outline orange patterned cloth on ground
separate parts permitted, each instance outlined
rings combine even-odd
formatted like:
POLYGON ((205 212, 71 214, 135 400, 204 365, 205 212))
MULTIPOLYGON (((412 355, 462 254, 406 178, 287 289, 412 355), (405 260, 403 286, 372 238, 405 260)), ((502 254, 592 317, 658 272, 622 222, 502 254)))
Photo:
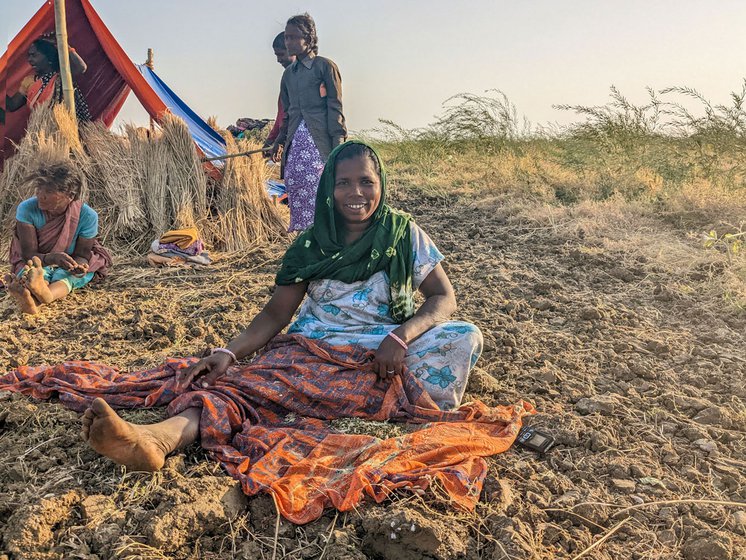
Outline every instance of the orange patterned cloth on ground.
POLYGON ((284 517, 295 523, 307 523, 320 517, 327 506, 348 512, 367 496, 380 503, 396 488, 424 489, 437 480, 456 506, 468 509, 475 507, 488 469, 484 457, 506 451, 515 440, 523 415, 533 413, 533 406, 523 401, 511 406, 490 407, 475 401, 452 411, 440 411, 416 377, 410 374, 382 383, 370 369, 370 355, 357 347, 334 347, 296 335, 278 335, 264 352, 247 365, 238 364, 207 390, 194 385, 180 396, 175 393, 176 372, 193 364, 195 359, 169 359, 164 365, 149 371, 122 373, 109 366, 87 362, 68 362, 55 366, 23 367, 0 378, 0 390, 16 391, 42 400, 58 396, 63 405, 81 412, 98 396, 116 408, 141 408, 167 405, 170 416, 191 407, 201 407, 200 433, 202 446, 237 480, 247 495, 270 492, 284 517), (330 428, 328 421, 346 416, 380 421, 389 420, 425 424, 421 429, 400 437, 383 440, 371 436, 337 433, 330 428))

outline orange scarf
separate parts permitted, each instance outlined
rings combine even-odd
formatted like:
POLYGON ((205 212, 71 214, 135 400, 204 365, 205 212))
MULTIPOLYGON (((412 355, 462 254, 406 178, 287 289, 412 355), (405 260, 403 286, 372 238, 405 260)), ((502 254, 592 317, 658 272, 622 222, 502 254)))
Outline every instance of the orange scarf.
POLYGON ((45 87, 41 79, 37 79, 30 85, 26 94, 27 104, 30 110, 31 109, 50 100, 54 93, 58 74, 55 74, 49 81, 45 87))

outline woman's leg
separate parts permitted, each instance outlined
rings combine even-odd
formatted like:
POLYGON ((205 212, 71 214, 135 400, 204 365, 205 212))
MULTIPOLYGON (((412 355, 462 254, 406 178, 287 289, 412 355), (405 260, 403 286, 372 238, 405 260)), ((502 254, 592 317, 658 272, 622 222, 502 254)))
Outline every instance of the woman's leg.
POLYGON ((38 303, 34 298, 29 289, 24 286, 18 276, 6 274, 3 279, 5 285, 8 291, 15 301, 22 313, 29 314, 35 314, 39 312, 38 303))
POLYGON ((483 337, 481 331, 473 324, 461 321, 450 321, 435 326, 412 343, 409 347, 406 358, 406 366, 422 383, 432 398, 441 409, 447 410, 459 406, 465 392, 469 373, 481 354, 483 347, 483 337))
POLYGON ((41 261, 38 257, 33 257, 24 268, 23 273, 23 282, 33 295, 40 303, 47 304, 67 296, 71 290, 68 284, 62 281, 54 281, 52 278, 55 272, 50 268, 43 267, 41 261))
POLYGON ((291 216, 289 231, 301 231, 309 228, 314 223, 316 194, 320 177, 324 167, 324 162, 303 120, 295 132, 289 147, 285 172, 285 179, 291 216))
POLYGON ((156 471, 162 468, 167 455, 196 441, 199 436, 200 408, 189 408, 179 414, 158 423, 146 425, 137 425, 124 421, 102 398, 96 398, 82 417, 82 437, 94 450, 133 471, 156 471))

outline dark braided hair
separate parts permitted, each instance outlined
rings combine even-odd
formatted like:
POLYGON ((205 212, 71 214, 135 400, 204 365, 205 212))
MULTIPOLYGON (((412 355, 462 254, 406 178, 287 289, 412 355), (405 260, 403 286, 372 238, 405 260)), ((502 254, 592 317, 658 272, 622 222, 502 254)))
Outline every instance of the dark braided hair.
POLYGON ((27 182, 35 188, 46 188, 66 194, 74 200, 79 198, 82 186, 82 176, 71 161, 47 163, 41 164, 27 176, 27 182))
POLYGON ((32 44, 48 61, 50 65, 55 72, 59 72, 60 67, 59 58, 57 47, 52 38, 46 36, 42 36, 32 42, 32 44))
POLYGON ((315 23, 312 17, 307 13, 291 17, 287 22, 287 25, 292 25, 298 28, 309 45, 309 50, 313 52, 316 56, 318 53, 318 40, 315 23))
POLYGON ((381 173, 381 165, 375 153, 369 146, 358 143, 350 143, 339 151, 336 156, 335 163, 344 160, 354 159, 358 157, 368 157, 371 161, 376 172, 380 177, 381 173))

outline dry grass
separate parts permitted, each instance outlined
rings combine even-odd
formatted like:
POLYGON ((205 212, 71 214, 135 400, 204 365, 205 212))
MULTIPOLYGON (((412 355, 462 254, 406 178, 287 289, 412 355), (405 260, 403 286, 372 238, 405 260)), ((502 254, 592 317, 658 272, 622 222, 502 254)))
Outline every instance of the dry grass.
POLYGON ((164 142, 157 136, 152 138, 149 130, 127 125, 126 130, 132 154, 132 161, 144 193, 143 204, 147 221, 150 225, 151 229, 149 237, 154 238, 162 232, 169 229, 170 221, 168 209, 168 173, 166 168, 162 163, 168 156, 168 152, 164 142))
POLYGON ((77 124, 61 106, 57 105, 52 107, 44 107, 32 113, 27 126, 27 133, 13 157, 7 160, 0 178, 0 224, 7 227, 14 218, 14 211, 16 204, 30 195, 29 189, 24 183, 24 178, 41 162, 52 162, 67 158, 71 154, 80 155, 82 150, 77 134, 77 124))
MULTIPOLYGON (((215 206, 218 217, 216 221, 216 236, 220 237, 224 250, 235 251, 246 247, 246 240, 255 240, 261 242, 278 239, 285 230, 285 224, 275 205, 267 196, 263 186, 269 175, 263 159, 258 155, 249 157, 233 158, 226 160, 222 184, 215 196, 215 206)), ((237 143, 229 134, 225 135, 229 154, 258 149, 259 145, 252 141, 242 140, 237 143)))
POLYGON ((176 117, 168 115, 164 120, 162 130, 162 140, 168 148, 168 155, 163 162, 168 178, 167 186, 173 223, 176 228, 182 228, 196 226, 206 220, 208 211, 207 202, 207 179, 192 139, 185 123, 176 117))
POLYGON ((83 161, 83 168, 88 176, 90 185, 95 185, 95 189, 89 191, 88 202, 100 212, 102 222, 107 224, 110 235, 120 239, 142 237, 142 226, 145 216, 142 206, 142 195, 139 189, 137 169, 130 143, 113 134, 101 123, 92 123, 82 128, 82 136, 86 149, 87 158, 83 161))

